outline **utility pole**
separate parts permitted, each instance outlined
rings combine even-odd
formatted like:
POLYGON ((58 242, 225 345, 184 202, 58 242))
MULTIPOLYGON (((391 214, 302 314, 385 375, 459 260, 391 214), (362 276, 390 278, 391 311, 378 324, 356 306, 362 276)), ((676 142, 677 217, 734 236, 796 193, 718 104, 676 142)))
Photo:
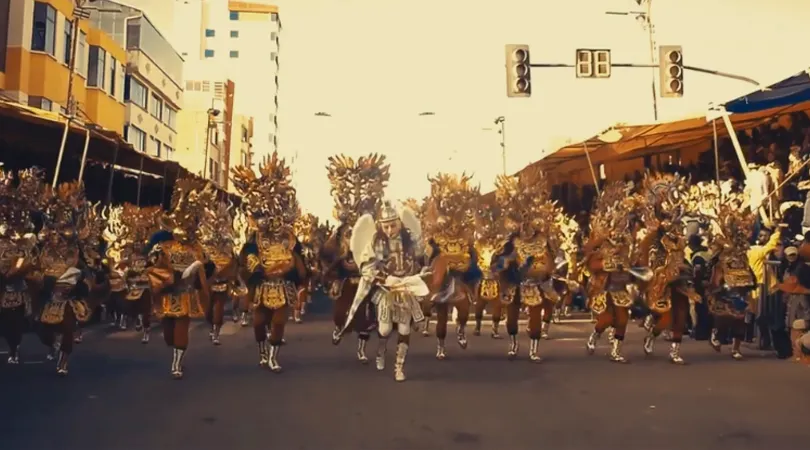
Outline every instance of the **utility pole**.
POLYGON ((70 59, 68 65, 68 69, 69 73, 66 100, 66 119, 56 165, 52 182, 52 188, 56 188, 59 176, 71 122, 74 118, 75 111, 77 107, 73 94, 73 89, 77 50, 77 43, 79 36, 80 29, 79 24, 80 19, 89 19, 90 15, 90 11, 84 7, 87 0, 75 0, 75 5, 73 15, 71 38, 70 59))
POLYGON ((494 120, 495 125, 500 125, 500 129, 498 131, 501 137, 500 142, 502 157, 502 172, 505 177, 507 174, 507 160, 505 134, 505 121, 506 121, 504 116, 500 116, 494 120))
POLYGON ((651 4, 652 0, 635 0, 638 5, 647 7, 645 11, 637 11, 621 12, 609 11, 604 14, 613 15, 633 16, 640 22, 643 29, 647 32, 650 56, 651 76, 651 84, 652 100, 654 120, 658 121, 658 111, 656 81, 656 72, 655 70, 658 66, 655 59, 655 49, 654 26, 651 20, 651 4))

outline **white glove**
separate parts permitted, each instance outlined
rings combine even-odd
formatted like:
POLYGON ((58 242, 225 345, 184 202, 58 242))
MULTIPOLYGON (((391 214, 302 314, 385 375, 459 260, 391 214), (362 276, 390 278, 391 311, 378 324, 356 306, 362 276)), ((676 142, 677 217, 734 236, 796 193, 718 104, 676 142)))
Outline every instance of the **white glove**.
POLYGON ((196 261, 193 263, 183 272, 182 277, 183 280, 187 279, 192 276, 196 274, 198 271, 203 265, 204 264, 200 261, 196 261))

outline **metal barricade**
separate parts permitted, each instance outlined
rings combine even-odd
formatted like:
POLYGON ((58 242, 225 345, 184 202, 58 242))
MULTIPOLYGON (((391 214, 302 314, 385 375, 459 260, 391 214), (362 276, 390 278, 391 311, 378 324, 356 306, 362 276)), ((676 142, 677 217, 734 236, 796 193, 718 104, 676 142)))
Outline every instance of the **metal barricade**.
POLYGON ((757 307, 754 330, 754 336, 758 345, 762 349, 770 349, 771 345, 770 335, 766 336, 762 333, 776 330, 783 330, 785 327, 787 308, 783 299, 782 292, 772 290, 771 287, 773 281, 771 271, 780 265, 780 261, 774 261, 770 260, 766 261, 765 272, 759 295, 760 295, 757 307))

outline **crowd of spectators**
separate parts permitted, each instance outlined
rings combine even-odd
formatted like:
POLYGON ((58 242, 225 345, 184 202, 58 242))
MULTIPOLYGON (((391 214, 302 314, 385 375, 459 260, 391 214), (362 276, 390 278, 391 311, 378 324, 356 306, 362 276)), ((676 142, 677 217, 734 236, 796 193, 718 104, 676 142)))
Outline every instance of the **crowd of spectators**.
MULTIPOLYGON (((741 164, 730 138, 724 138, 718 141, 719 168, 715 161, 715 152, 713 148, 703 152, 695 163, 684 166, 669 161, 659 167, 647 166, 649 172, 677 173, 688 177, 692 183, 716 181, 718 172, 721 180, 735 180, 749 191, 753 204, 761 204, 755 229, 751 237, 752 250, 748 256, 764 260, 755 262, 763 273, 756 275, 760 285, 757 312, 750 314, 747 340, 758 344, 761 349, 774 349, 780 358, 792 358, 810 363, 810 358, 806 355, 809 345, 803 349, 799 340, 810 341, 810 248, 810 199, 807 194, 810 189, 810 164, 805 164, 810 158, 810 117, 804 113, 793 113, 751 130, 738 132, 737 137, 747 162, 748 176, 741 164), (778 239, 770 239, 778 231, 778 239)), ((597 194, 593 185, 579 186, 565 184, 553 187, 552 196, 580 225, 584 239, 588 232, 588 222, 597 194)), ((710 327, 708 311, 698 311, 692 318, 692 335, 698 339, 708 339, 710 327)), ((643 174, 639 171, 625 176, 625 181, 641 182, 643 174)), ((689 244, 701 246, 698 239, 689 244)))

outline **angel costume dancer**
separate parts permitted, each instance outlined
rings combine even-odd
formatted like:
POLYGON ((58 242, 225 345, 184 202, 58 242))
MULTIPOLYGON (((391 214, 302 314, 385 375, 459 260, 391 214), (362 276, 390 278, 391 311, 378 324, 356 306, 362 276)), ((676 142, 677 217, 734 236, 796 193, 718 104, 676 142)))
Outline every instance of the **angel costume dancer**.
MULTIPOLYGON (((350 243, 353 233, 353 227, 360 215, 375 212, 381 207, 384 190, 390 177, 389 168, 383 155, 372 154, 360 158, 356 161, 343 155, 330 157, 327 169, 335 206, 334 215, 339 222, 334 232, 323 246, 320 253, 323 269, 322 278, 328 285, 329 296, 334 300, 333 318, 335 327, 332 336, 332 344, 337 345, 341 342, 344 326, 361 282, 361 274, 355 260, 350 243)), ((366 349, 370 334, 376 325, 375 314, 368 299, 365 299, 354 314, 354 320, 348 328, 358 334, 356 359, 364 364, 368 362, 366 349)))
POLYGON ((385 202, 379 212, 377 224, 369 213, 359 218, 354 227, 351 242, 351 249, 362 276, 352 305, 341 333, 347 330, 355 315, 367 296, 371 295, 371 302, 377 307, 379 344, 376 359, 377 370, 384 371, 388 339, 396 324, 398 341, 394 371, 395 381, 405 381, 404 363, 409 349, 411 324, 423 322, 424 318, 418 298, 429 293, 427 286, 420 277, 419 263, 425 255, 422 242, 421 227, 413 212, 406 208, 399 213, 389 202, 385 202))

